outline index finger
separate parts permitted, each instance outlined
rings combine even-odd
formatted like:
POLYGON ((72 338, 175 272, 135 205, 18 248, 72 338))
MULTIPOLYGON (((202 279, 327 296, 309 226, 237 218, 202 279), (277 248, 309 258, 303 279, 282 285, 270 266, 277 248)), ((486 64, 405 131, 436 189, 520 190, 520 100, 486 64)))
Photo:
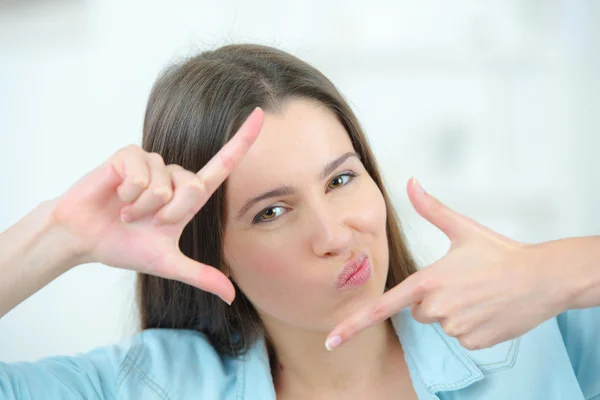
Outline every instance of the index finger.
POLYGON ((422 300, 423 292, 418 271, 407 278, 399 284, 385 293, 372 303, 360 309, 352 314, 342 322, 335 327, 328 336, 325 343, 325 347, 330 351, 336 348, 356 335, 366 329, 378 324, 407 307, 422 300))
POLYGON ((264 118, 264 113, 262 109, 257 107, 248 117, 233 137, 223 147, 197 174, 201 179, 204 184, 207 195, 210 195, 215 192, 220 185, 224 182, 258 137, 264 118))

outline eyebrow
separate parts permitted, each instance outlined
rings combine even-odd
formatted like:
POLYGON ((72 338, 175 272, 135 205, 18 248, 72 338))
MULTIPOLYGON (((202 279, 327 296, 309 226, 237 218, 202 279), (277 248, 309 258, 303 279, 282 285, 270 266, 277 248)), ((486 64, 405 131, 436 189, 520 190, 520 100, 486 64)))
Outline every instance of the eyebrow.
MULTIPOLYGON (((295 193, 296 189, 288 185, 283 185, 275 189, 265 192, 246 201, 242 208, 240 210, 236 218, 239 219, 244 216, 245 213, 257 203, 268 198, 288 196, 295 193)), ((355 152, 347 152, 334 160, 330 161, 323 169, 319 176, 320 181, 324 179, 333 172, 349 158, 354 156, 360 160, 360 156, 355 152)))

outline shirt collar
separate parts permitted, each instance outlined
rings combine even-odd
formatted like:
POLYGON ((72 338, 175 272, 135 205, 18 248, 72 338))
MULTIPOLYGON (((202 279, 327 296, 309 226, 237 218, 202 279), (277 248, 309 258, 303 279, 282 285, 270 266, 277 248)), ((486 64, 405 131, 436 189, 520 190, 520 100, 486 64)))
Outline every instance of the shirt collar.
MULTIPOLYGON (((448 391, 462 389, 484 378, 483 373, 466 354, 456 341, 446 335, 438 324, 427 325, 416 322, 410 313, 410 309, 406 308, 391 318, 392 323, 401 342, 414 386, 421 382, 431 397, 441 391, 448 391)), ((268 400, 275 400, 276 396, 271 373, 269 361, 264 337, 260 337, 241 359, 238 364, 236 398, 247 400, 255 399, 268 400)))
POLYGON ((270 366, 265 339, 261 335, 258 339, 241 358, 241 362, 238 363, 238 369, 236 386, 236 400, 251 400, 255 399, 266 400, 275 400, 276 396, 270 366))

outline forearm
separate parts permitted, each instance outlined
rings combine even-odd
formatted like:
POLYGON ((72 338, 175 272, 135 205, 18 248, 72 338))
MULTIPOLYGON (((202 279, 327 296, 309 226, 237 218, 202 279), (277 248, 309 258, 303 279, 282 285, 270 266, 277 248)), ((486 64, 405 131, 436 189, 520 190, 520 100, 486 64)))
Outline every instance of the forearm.
POLYGON ((77 264, 70 250, 71 244, 65 232, 56 227, 52 222, 51 215, 53 202, 44 202, 18 222, 0 235, 0 318, 24 300, 72 267, 77 264))
POLYGON ((562 298, 560 302, 564 305, 563 309, 586 308, 600 306, 600 236, 588 236, 563 239, 540 244, 535 246, 544 253, 542 270, 547 269, 554 271, 553 275, 556 291, 562 298))
POLYGON ((569 308, 584 308, 600 306, 600 236, 592 236, 573 239, 573 241, 577 243, 572 246, 575 251, 574 258, 574 264, 575 272, 578 276, 576 281, 580 283, 580 290, 576 289, 575 296, 573 296, 573 302, 569 308))

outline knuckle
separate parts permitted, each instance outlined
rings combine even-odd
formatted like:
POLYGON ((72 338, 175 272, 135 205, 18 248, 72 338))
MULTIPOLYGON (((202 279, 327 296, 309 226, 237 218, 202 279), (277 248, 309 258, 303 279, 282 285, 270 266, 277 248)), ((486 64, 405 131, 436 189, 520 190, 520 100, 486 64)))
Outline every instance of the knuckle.
POLYGON ((130 179, 130 184, 136 189, 144 189, 148 187, 149 183, 149 179, 145 177, 137 176, 132 176, 130 179))
POLYGON ((374 305, 370 307, 368 314, 371 321, 376 322, 376 323, 381 322, 387 318, 387 308, 382 304, 374 304, 374 305))
POLYGON ((452 215, 449 209, 442 203, 436 199, 432 199, 432 203, 430 207, 430 211, 429 212, 430 216, 436 219, 436 225, 444 229, 452 225, 453 220, 452 215))
POLYGON ((140 152, 142 149, 137 145, 133 144, 129 144, 121 149, 121 151, 128 152, 140 152))
POLYGON ((168 164, 170 165, 166 165, 165 168, 167 171, 173 175, 177 174, 181 174, 182 172, 186 171, 184 168, 177 164, 168 164))
POLYGON ((414 319, 416 320, 420 320, 420 305, 416 304, 413 304, 410 309, 411 314, 414 319))
POLYGON ((468 335, 464 335, 459 337, 459 339, 460 345, 469 350, 478 350, 483 348, 482 342, 478 339, 472 336, 468 335))
POLYGON ((189 179, 185 184, 184 186, 191 191, 199 195, 204 195, 207 191, 206 185, 203 180, 199 179, 189 179))
POLYGON ((182 185, 180 184, 185 182, 190 179, 189 171, 187 171, 182 168, 177 168, 177 166, 173 166, 172 168, 171 165, 170 165, 166 167, 167 171, 170 175, 172 183, 177 187, 182 185))
POLYGON ((355 334, 360 330, 360 326, 359 322, 353 319, 345 323, 339 332, 342 337, 349 337, 355 334))
POLYGON ((427 294, 428 290, 426 285, 427 285, 426 281, 422 278, 419 278, 418 281, 415 286, 415 295, 420 298, 422 298, 427 294))
POLYGON ((450 216, 448 211, 450 210, 440 201, 435 197, 431 196, 429 199, 429 207, 428 207, 430 215, 438 220, 442 220, 447 221, 450 216))
POLYGON ((134 156, 139 150, 138 146, 134 144, 129 144, 117 150, 110 158, 113 162, 124 162, 124 159, 134 156))
POLYGON ((232 170, 235 165, 235 160, 234 155, 229 151, 225 151, 227 152, 222 152, 220 155, 220 159, 223 166, 226 170, 232 170))
POLYGON ((426 303, 423 308, 426 316, 432 318, 437 319, 441 318, 445 316, 445 312, 442 305, 441 305, 439 301, 434 300, 426 303))
POLYGON ((444 215, 445 208, 441 202, 434 198, 431 199, 432 203, 430 209, 432 214, 438 216, 442 216, 443 213, 444 215))
POLYGON ((454 337, 458 337, 466 333, 465 324, 460 322, 453 319, 447 319, 441 322, 442 329, 446 332, 447 335, 454 337))
POLYGON ((436 291, 438 292, 431 293, 426 300, 428 309, 429 315, 440 319, 449 317, 453 315, 454 311, 452 299, 448 296, 442 291, 436 291))
POLYGON ((148 153, 148 157, 151 161, 151 162, 156 164, 159 165, 164 166, 165 164, 163 157, 159 154, 155 152, 150 152, 152 153, 148 153))
POLYGON ((172 190, 168 188, 164 187, 166 188, 159 188, 155 189, 152 191, 152 195, 159 200, 163 202, 165 202, 169 201, 172 197, 172 190))
POLYGON ((162 225, 168 223, 168 221, 163 212, 158 212, 160 213, 156 213, 153 218, 159 225, 162 225))
POLYGON ((416 294, 419 296, 424 296, 429 293, 436 289, 440 286, 438 278, 434 274, 428 273, 423 273, 418 279, 416 286, 416 294))

